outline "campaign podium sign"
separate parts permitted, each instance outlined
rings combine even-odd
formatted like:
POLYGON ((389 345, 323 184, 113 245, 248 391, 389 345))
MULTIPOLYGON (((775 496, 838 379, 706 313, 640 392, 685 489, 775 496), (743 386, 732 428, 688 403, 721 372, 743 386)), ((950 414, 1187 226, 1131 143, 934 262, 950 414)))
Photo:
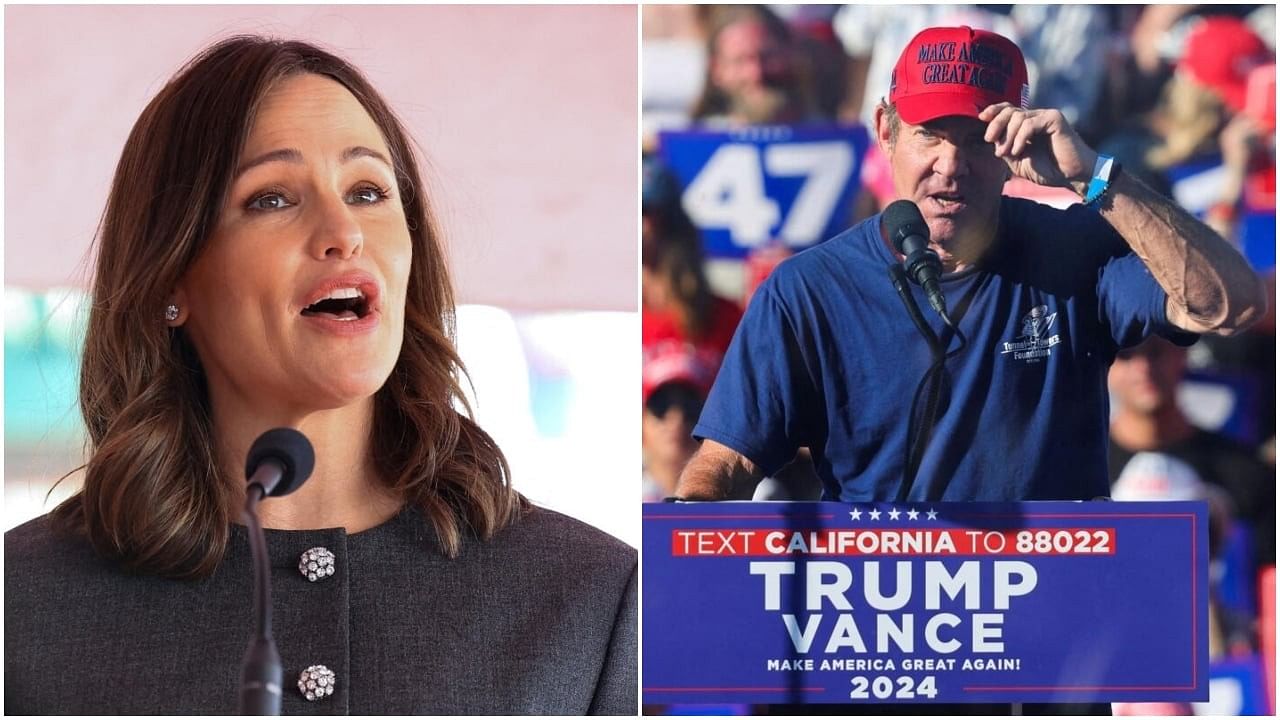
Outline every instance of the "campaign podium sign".
POLYGON ((787 703, 1203 701, 1208 698, 1207 596, 1208 510, 1203 502, 1125 503, 1099 501, 1000 503, 646 503, 643 515, 643 698, 645 703, 787 703))
POLYGON ((659 154, 683 186, 682 205, 701 235, 709 257, 741 259, 755 249, 777 241, 796 251, 826 240, 851 226, 853 202, 860 185, 861 166, 870 138, 863 125, 845 126, 756 126, 730 130, 699 130, 660 132, 659 154))

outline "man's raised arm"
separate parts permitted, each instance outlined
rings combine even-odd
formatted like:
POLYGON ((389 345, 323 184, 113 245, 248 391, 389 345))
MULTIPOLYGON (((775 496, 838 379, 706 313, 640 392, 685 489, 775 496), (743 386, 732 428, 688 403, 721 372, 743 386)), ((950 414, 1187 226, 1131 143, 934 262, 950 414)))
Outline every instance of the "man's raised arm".
MULTIPOLYGON (((1266 289, 1241 254, 1215 232, 1172 201, 1165 198, 1122 171, 1098 199, 1101 215, 1133 249, 1168 296, 1166 308, 1169 323, 1188 332, 1229 335, 1249 327, 1266 313, 1266 289)), ((1057 109, 1022 109, 1005 102, 984 108, 978 118, 989 123, 984 139, 995 144, 996 155, 1005 159, 1014 174, 1041 185, 1070 187, 1082 196, 1087 196, 1098 165, 1098 154, 1082 141, 1057 109)))
POLYGON ((1108 196, 1103 198, 1101 214, 1130 245, 1168 295, 1166 309, 1169 322, 1181 329, 1196 333, 1232 334, 1250 326, 1265 314, 1267 303, 1264 285, 1240 253, 1210 228, 1173 203, 1122 171, 1108 196))

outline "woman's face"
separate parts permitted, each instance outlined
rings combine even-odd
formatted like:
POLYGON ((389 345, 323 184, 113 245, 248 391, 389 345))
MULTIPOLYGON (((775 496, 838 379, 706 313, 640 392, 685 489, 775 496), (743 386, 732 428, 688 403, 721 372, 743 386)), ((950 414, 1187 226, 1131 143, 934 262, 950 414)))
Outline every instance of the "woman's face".
POLYGON ((233 177, 215 232, 177 288, 176 299, 186 311, 183 319, 208 377, 213 399, 287 415, 345 406, 371 396, 386 381, 398 357, 403 336, 405 302, 412 247, 389 153, 378 127, 352 94, 339 83, 319 75, 301 74, 282 81, 265 97, 233 177))

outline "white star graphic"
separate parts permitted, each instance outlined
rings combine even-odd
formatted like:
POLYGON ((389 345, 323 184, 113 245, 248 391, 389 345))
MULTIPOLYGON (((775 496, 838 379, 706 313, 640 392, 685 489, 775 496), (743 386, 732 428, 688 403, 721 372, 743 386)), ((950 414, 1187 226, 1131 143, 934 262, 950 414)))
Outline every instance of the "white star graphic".
POLYGON ((927 520, 937 520, 937 512, 931 508, 927 513, 927 520))
POLYGON ((896 521, 902 513, 894 507, 888 514, 890 520, 896 521))
POLYGON ((910 509, 907 514, 908 519, 913 521, 917 519, 920 513, 914 509, 910 509))
POLYGON ((871 520, 878 520, 882 511, 877 510, 873 510, 869 512, 869 516, 871 520))
POLYGON ((856 508, 849 513, 851 519, 856 521, 861 519, 862 513, 860 509, 856 508))

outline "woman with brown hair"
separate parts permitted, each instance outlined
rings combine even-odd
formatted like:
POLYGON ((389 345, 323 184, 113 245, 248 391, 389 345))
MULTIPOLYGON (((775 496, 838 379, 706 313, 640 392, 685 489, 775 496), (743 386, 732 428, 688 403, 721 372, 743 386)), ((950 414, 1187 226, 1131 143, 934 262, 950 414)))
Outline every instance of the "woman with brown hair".
POLYGON ((642 294, 642 343, 646 351, 658 343, 672 340, 690 344, 707 355, 714 374, 742 316, 742 311, 736 304, 713 293, 704 268, 705 259, 699 232, 683 209, 679 181, 655 156, 643 159, 641 284, 642 294))
POLYGON ((251 441, 269 427, 301 429, 316 447, 316 471, 298 491, 260 506, 271 555, 275 633, 286 675, 283 711, 382 714, 635 713, 635 550, 587 525, 531 505, 511 487, 504 454, 472 420, 459 384, 465 373, 452 342, 454 301, 439 232, 406 133, 380 96, 351 64, 305 43, 237 37, 218 43, 188 64, 147 106, 126 142, 100 229, 79 395, 91 447, 82 490, 50 514, 5 533, 5 709, 7 713, 223 713, 235 711, 240 665, 251 627, 249 542, 237 516, 244 497, 243 462, 251 441))

